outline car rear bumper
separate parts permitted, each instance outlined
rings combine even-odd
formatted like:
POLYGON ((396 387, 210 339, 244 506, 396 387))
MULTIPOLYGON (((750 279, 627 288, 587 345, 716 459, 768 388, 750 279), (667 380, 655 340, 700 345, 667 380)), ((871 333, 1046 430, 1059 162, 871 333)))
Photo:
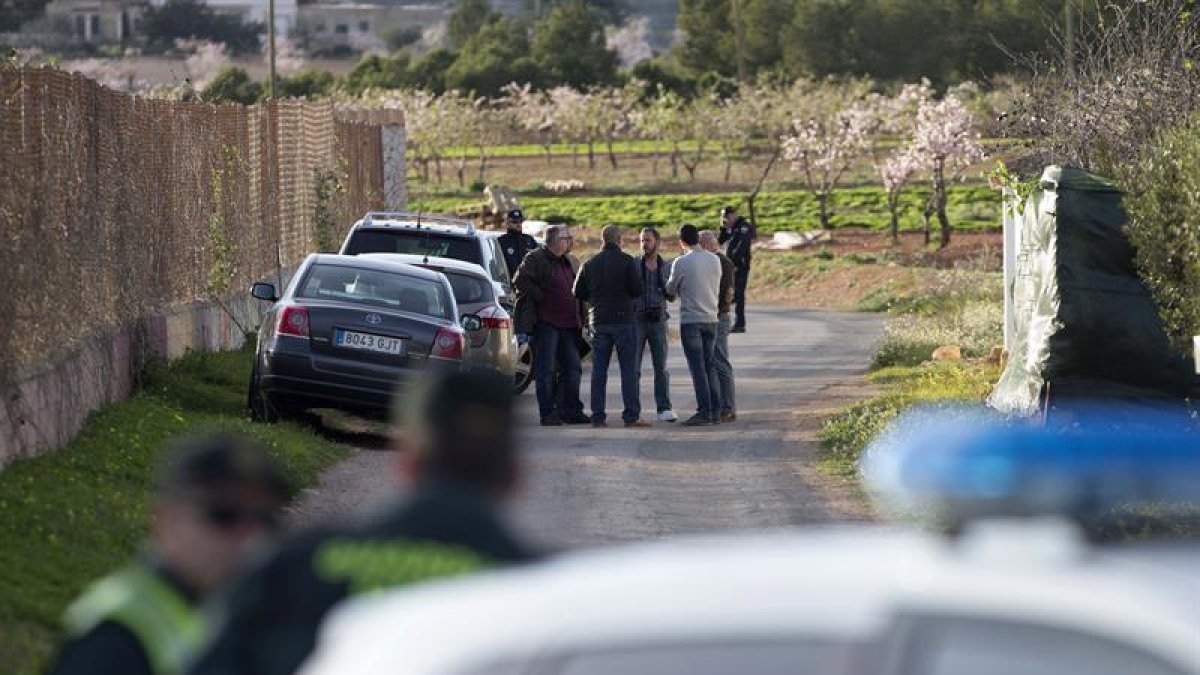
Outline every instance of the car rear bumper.
MULTIPOLYGON (((380 412, 389 409, 396 391, 410 378, 438 369, 459 369, 463 364, 450 361, 428 360, 421 369, 380 368, 369 377, 316 367, 312 354, 274 350, 261 353, 260 387, 266 394, 298 407, 323 407, 380 412)), ((329 360, 321 357, 323 363, 329 360)))

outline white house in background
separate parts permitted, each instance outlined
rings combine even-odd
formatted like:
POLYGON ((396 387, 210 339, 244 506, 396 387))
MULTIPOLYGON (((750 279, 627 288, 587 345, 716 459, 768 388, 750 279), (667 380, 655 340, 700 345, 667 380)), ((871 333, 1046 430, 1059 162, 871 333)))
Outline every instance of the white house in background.
MULTIPOLYGON (((268 21, 268 0, 200 0, 205 4, 219 12, 240 16, 244 22, 258 22, 266 25, 268 21)), ((298 13, 297 0, 275 0, 275 27, 278 37, 287 37, 295 27, 298 13)), ((166 0, 150 0, 150 4, 157 7, 166 4, 166 0)))
POLYGON ((307 49, 323 49, 333 47, 346 47, 361 49, 364 44, 383 44, 386 33, 391 29, 408 28, 424 29, 445 20, 449 15, 448 5, 430 3, 360 2, 304 2, 300 5, 295 30, 302 35, 301 42, 307 49))

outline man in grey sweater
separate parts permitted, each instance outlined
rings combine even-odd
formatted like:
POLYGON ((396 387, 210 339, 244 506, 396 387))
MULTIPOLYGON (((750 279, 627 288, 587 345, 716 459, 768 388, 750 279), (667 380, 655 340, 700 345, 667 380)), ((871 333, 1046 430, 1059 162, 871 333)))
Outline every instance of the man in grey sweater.
POLYGON ((698 230, 693 224, 684 224, 679 229, 679 238, 684 254, 674 261, 666 292, 679 298, 680 308, 681 340, 697 397, 697 413, 682 424, 686 426, 704 426, 719 422, 720 405, 715 356, 715 348, 717 336, 719 287, 722 266, 718 258, 700 247, 698 230))

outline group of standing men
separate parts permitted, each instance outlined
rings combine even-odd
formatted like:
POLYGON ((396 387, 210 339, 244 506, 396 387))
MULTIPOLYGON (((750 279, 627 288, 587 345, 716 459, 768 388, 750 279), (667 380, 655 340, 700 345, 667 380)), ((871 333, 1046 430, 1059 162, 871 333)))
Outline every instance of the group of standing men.
POLYGON ((547 228, 542 246, 520 231, 524 216, 518 209, 508 213, 507 231, 500 242, 514 276, 517 299, 514 324, 520 340, 530 340, 541 425, 588 424, 607 427, 605 407, 608 367, 615 350, 620 371, 623 403, 622 420, 626 427, 649 427, 641 417, 640 374, 644 354, 648 345, 654 369, 654 390, 658 422, 674 422, 678 419, 671 405, 667 364, 669 302, 679 301, 681 340, 697 398, 697 413, 682 423, 687 426, 702 426, 736 421, 734 372, 729 357, 728 334, 745 332, 745 290, 749 275, 754 227, 731 207, 724 207, 719 233, 684 224, 677 230, 683 255, 671 261, 660 255, 661 234, 653 227, 644 228, 640 234, 641 255, 638 259, 621 251, 621 229, 613 224, 602 229, 603 249, 581 267, 571 255, 573 237, 569 228, 561 224, 547 228), (589 347, 583 336, 585 314, 592 337, 591 415, 586 415, 580 398, 581 358, 589 347))

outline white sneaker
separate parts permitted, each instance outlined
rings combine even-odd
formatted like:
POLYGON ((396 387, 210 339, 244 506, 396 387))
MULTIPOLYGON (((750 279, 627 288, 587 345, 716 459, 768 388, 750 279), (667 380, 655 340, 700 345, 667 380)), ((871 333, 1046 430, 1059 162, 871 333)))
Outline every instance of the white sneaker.
POLYGON ((657 420, 661 422, 676 422, 678 419, 675 413, 671 410, 668 410, 657 413, 657 420))

